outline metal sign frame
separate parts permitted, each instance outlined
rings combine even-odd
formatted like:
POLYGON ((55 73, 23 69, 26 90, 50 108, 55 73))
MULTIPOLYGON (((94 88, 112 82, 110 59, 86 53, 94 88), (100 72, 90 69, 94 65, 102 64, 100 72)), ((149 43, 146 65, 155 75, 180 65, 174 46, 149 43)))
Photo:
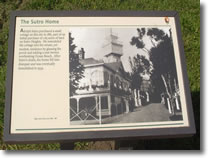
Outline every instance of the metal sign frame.
POLYGON ((96 140, 119 139, 127 139, 161 137, 176 137, 189 136, 195 134, 195 125, 190 92, 187 74, 186 69, 184 47, 183 49, 182 35, 180 26, 179 17, 178 13, 174 11, 15 11, 11 13, 10 22, 8 54, 7 74, 6 83, 6 100, 5 105, 4 128, 4 138, 3 138, 6 143, 30 143, 53 142, 62 142, 62 143, 70 141, 91 140, 96 140), (76 132, 70 132, 50 133, 12 134, 10 133, 11 121, 12 97, 13 71, 14 46, 15 36, 15 29, 16 17, 116 17, 174 17, 176 26, 178 45, 180 53, 180 58, 182 65, 182 74, 184 82, 185 96, 187 103, 187 110, 189 122, 190 127, 176 127, 166 128, 140 129, 135 129, 131 130, 127 129, 126 130, 106 131, 98 131, 76 132))

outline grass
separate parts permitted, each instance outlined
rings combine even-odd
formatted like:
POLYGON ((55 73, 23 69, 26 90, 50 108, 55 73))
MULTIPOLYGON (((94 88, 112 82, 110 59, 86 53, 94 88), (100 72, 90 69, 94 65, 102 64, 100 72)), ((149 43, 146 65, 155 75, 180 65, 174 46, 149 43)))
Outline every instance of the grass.
MULTIPOLYGON (((175 10, 179 12, 183 36, 184 45, 186 54, 186 61, 188 72, 189 82, 192 94, 192 99, 196 123, 197 131, 197 135, 191 138, 173 139, 151 140, 144 140, 138 141, 135 145, 135 149, 200 149, 200 1, 198 0, 127 0, 107 0, 103 1, 99 0, 33 0, 0 0, 0 149, 13 150, 59 150, 61 146, 57 143, 53 144, 42 144, 20 145, 7 145, 2 142, 3 128, 3 118, 5 94, 5 78, 7 57, 8 39, 9 16, 11 11, 16 10, 175 10)), ((88 143, 84 143, 78 142, 76 145, 76 149, 85 149, 88 143)))

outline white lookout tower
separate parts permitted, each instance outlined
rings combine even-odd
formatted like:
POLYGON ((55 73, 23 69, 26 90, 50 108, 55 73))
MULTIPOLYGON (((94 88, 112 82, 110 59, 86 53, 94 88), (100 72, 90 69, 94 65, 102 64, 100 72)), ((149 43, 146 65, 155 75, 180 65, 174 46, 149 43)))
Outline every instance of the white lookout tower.
POLYGON ((104 45, 103 48, 105 56, 104 58, 104 62, 109 63, 115 62, 119 62, 121 61, 120 58, 123 54, 123 44, 119 41, 118 40, 118 36, 114 33, 112 33, 112 29, 110 29, 110 36, 107 37, 107 44, 104 45))

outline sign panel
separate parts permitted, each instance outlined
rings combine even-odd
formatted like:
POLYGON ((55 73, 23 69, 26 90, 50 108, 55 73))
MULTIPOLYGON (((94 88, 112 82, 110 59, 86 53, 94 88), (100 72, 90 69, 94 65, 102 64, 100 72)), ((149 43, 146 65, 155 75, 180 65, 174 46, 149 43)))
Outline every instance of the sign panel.
POLYGON ((130 138, 150 136, 177 136, 194 134, 195 130, 192 108, 184 60, 184 55, 177 12, 32 12, 18 11, 11 15, 9 46, 8 55, 7 90, 6 99, 4 138, 6 142, 27 142, 81 140, 91 139, 130 138))

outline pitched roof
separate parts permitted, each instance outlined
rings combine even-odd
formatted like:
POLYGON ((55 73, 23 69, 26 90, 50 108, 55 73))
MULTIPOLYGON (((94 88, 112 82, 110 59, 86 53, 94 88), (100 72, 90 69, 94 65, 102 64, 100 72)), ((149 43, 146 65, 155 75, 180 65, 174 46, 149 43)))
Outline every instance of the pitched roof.
POLYGON ((102 64, 108 68, 124 77, 124 78, 129 80, 129 79, 128 77, 124 75, 126 73, 124 69, 123 65, 121 61, 119 62, 106 63, 101 60, 97 60, 93 58, 87 58, 80 60, 80 62, 81 64, 86 66, 87 65, 98 64, 102 64))
POLYGON ((109 68, 111 69, 122 76, 124 78, 128 80, 130 80, 128 76, 126 71, 125 71, 122 63, 120 60, 120 62, 106 63, 104 65, 109 68))
POLYGON ((80 62, 82 65, 86 65, 97 64, 103 63, 103 61, 97 60, 93 58, 87 58, 80 60, 80 62))
POLYGON ((120 62, 115 62, 111 63, 105 63, 104 65, 113 70, 116 72, 119 72, 119 70, 122 66, 122 63, 120 62))

